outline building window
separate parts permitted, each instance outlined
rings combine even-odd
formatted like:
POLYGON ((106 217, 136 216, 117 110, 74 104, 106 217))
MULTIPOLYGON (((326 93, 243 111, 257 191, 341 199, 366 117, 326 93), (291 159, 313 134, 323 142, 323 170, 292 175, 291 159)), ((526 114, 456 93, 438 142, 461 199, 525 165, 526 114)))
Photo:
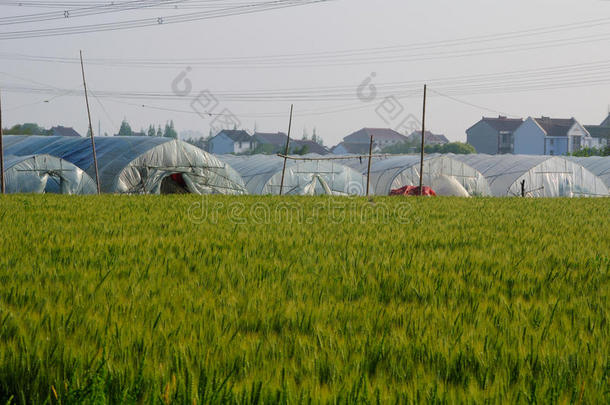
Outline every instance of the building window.
POLYGON ((554 144, 554 139, 550 139, 550 145, 553 146, 554 144))

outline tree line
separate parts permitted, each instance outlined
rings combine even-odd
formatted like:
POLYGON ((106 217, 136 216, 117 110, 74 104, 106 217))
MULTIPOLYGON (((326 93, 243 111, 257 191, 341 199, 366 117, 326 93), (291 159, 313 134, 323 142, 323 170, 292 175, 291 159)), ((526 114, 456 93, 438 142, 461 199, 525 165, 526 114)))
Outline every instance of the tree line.
POLYGON ((124 119, 121 124, 119 131, 118 136, 140 136, 159 137, 163 137, 177 139, 179 135, 175 129, 173 120, 166 122, 164 130, 159 124, 155 129, 155 125, 151 124, 146 131, 143 128, 138 132, 133 131, 129 123, 124 119))

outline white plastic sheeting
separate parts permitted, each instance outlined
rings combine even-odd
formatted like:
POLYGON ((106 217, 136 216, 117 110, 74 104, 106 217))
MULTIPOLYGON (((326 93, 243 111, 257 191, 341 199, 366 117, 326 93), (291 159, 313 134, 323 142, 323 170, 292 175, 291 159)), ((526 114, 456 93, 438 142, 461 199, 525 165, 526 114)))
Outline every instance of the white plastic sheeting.
POLYGON ((599 156, 594 156, 592 157, 565 157, 568 159, 582 166, 600 178, 605 184, 610 189, 610 156, 601 157, 599 156))
POLYGON ((602 180, 580 165, 561 157, 520 155, 451 155, 456 159, 463 161, 481 172, 487 180, 494 196, 521 196, 522 181, 525 181, 524 187, 527 196, 536 197, 573 197, 596 196, 608 196, 608 189, 602 180))
MULTIPOLYGON (((424 157, 424 172, 423 181, 424 185, 432 188, 439 196, 490 196, 491 192, 483 174, 463 162, 446 155, 429 155, 424 157)), ((372 158, 371 169, 371 185, 372 194, 379 195, 389 195, 392 190, 401 188, 405 186, 419 186, 420 172, 420 157, 415 155, 402 155, 400 156, 378 157, 372 158)), ((368 157, 349 159, 345 163, 366 175, 368 168, 368 157)))
MULTIPOLYGON (((241 176, 225 163, 196 147, 181 141, 168 138, 146 137, 95 137, 101 188, 104 193, 150 194, 185 192, 199 194, 245 194, 246 190, 241 176)), ((95 180, 95 175, 90 138, 31 136, 4 136, 7 154, 24 155, 44 153, 64 159, 83 169, 95 180)))
MULTIPOLYGON (((366 191, 366 178, 355 170, 344 165, 340 161, 320 160, 294 160, 288 159, 284 180, 283 195, 364 195, 366 191)), ((284 159, 274 155, 263 155, 243 156, 223 155, 218 157, 236 169, 244 180, 248 193, 256 195, 278 195, 280 192, 282 172, 284 159)), ((311 154, 305 157, 313 157, 311 154)))
POLYGON ((7 193, 49 193, 72 194, 95 194, 97 190, 96 184, 83 170, 64 160, 50 155, 31 155, 27 156, 5 156, 5 181, 7 193))

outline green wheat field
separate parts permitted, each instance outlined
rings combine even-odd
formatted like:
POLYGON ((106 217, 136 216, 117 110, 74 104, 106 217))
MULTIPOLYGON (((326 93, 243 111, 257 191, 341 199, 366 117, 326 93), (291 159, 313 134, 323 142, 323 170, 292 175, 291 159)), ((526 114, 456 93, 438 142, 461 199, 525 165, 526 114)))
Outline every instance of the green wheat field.
POLYGON ((357 199, 252 197, 132 196, 77 197, 44 195, 0 197, 0 404, 54 404, 345 403, 610 403, 610 202, 606 199, 357 199))

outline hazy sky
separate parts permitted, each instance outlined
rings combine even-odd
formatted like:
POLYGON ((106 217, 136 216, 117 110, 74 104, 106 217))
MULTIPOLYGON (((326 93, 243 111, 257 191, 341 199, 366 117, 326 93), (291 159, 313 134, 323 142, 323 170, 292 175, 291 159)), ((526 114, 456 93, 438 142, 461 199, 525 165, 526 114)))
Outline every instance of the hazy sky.
MULTIPOLYGON (((411 113, 420 120, 422 84, 430 83, 427 127, 454 140, 465 140, 465 129, 486 115, 577 117, 584 124, 599 124, 607 114, 610 101, 610 2, 595 0, 524 0, 502 1, 480 0, 339 0, 329 2, 225 18, 118 31, 28 39, 0 39, 0 86, 5 88, 2 99, 4 127, 23 122, 36 122, 45 126, 63 124, 86 134, 87 118, 82 94, 66 95, 49 100, 52 95, 32 94, 30 88, 51 88, 79 90, 82 84, 79 64, 15 60, 14 54, 68 58, 77 57, 81 48, 86 58, 141 59, 178 63, 165 67, 108 64, 86 66, 88 85, 99 98, 91 100, 95 132, 100 120, 102 132, 116 133, 123 117, 136 129, 174 119, 177 130, 197 130, 207 134, 214 116, 202 117, 192 111, 191 101, 205 89, 217 100, 212 113, 233 112, 246 130, 286 131, 291 100, 295 103, 294 135, 300 138, 305 127, 310 134, 315 126, 327 145, 337 144, 343 137, 362 127, 397 127, 415 125, 411 113), (175 78, 190 67, 186 76, 193 89, 183 96, 147 99, 119 98, 115 93, 149 92, 170 95, 175 78), (358 95, 358 88, 374 72, 375 98, 366 85, 358 95), (230 58, 219 67, 191 63, 230 58), (254 91, 266 92, 246 102, 242 97, 254 91), (400 107, 384 98, 395 95, 400 107)), ((2 17, 53 11, 45 9, 6 6, 7 1, 0 1, 0 36, 7 32, 121 21, 202 11, 154 9, 26 24, 2 25, 2 17)), ((184 80, 176 88, 186 92, 184 80)))

